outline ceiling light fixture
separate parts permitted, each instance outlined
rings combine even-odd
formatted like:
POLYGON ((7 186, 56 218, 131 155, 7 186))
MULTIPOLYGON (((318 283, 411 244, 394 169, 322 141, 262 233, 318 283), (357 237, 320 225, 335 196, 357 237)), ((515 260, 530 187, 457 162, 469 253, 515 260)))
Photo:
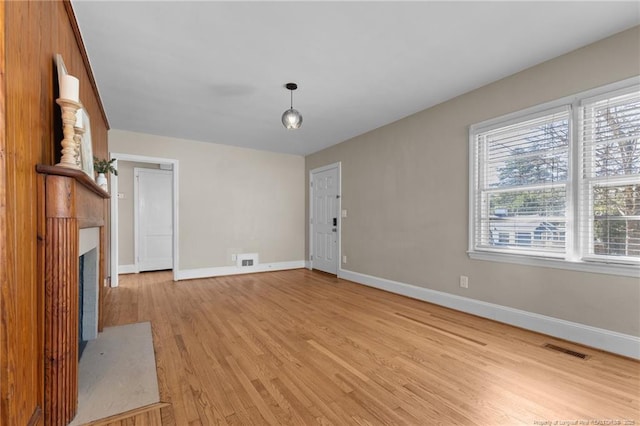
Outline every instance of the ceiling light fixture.
POLYGON ((284 86, 291 92, 291 107, 283 113, 282 118, 282 122, 286 129, 298 129, 302 124, 303 119, 301 114, 297 110, 293 109, 293 91, 297 89, 297 83, 288 83, 284 86))

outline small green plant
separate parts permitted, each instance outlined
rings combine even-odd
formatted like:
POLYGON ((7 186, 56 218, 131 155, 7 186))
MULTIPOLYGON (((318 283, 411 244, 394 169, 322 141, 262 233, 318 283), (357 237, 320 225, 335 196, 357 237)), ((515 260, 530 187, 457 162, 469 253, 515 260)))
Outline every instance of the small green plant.
POLYGON ((104 173, 106 174, 110 172, 117 176, 118 174, 113 164, 116 160, 115 158, 110 160, 103 159, 99 159, 96 157, 94 157, 94 169, 96 173, 104 173))

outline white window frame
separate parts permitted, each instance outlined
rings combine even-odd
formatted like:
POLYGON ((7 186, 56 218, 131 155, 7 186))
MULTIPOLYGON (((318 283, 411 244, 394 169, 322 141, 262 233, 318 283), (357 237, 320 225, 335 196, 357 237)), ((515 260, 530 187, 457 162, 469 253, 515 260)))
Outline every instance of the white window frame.
MULTIPOLYGON (((640 76, 632 78, 580 93, 472 125, 469 129, 469 208, 468 254, 471 259, 502 262, 614 275, 640 277, 640 265, 636 263, 623 263, 626 259, 608 258, 604 256, 592 257, 588 255, 586 237, 579 233, 580 219, 579 215, 580 169, 580 160, 582 142, 580 138, 580 109, 584 101, 600 96, 615 96, 617 91, 628 90, 640 85, 640 76), (477 211, 476 198, 477 179, 478 174, 475 137, 478 133, 501 126, 506 126, 540 116, 556 109, 570 107, 569 177, 566 186, 568 192, 566 226, 566 253, 559 258, 544 254, 508 252, 510 250, 488 250, 476 249, 475 243, 477 211)), ((626 180, 622 177, 616 180, 626 180)))

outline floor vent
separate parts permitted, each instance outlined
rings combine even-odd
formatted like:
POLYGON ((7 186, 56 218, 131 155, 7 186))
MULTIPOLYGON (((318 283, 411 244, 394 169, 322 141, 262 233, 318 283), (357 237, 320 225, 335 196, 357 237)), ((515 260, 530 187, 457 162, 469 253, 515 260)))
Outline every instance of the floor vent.
POLYGON ((242 253, 237 255, 237 267, 251 267, 259 265, 259 257, 258 253, 242 253))
POLYGON ((562 347, 547 343, 544 347, 549 349, 567 354, 581 359, 588 359, 589 357, 588 355, 562 347))

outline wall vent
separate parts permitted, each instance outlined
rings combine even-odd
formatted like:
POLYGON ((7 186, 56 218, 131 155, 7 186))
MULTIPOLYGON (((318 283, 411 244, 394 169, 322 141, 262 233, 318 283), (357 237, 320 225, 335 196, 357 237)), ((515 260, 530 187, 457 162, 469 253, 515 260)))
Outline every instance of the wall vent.
POLYGON ((244 253, 242 254, 238 254, 237 257, 237 264, 236 262, 237 267, 250 267, 255 266, 259 264, 259 258, 258 253, 244 253))
POLYGON ((544 345, 545 348, 564 353, 581 359, 588 359, 589 357, 588 355, 566 348, 565 348, 548 343, 544 345))

